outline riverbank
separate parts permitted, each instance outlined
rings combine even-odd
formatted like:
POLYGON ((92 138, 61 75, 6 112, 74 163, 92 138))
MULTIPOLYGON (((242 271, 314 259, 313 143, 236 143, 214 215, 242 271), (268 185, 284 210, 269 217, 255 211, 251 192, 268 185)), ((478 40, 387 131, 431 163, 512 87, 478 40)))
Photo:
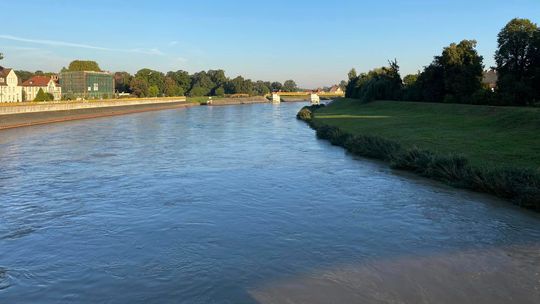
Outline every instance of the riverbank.
POLYGON ((354 154, 388 161, 394 168, 412 171, 420 175, 445 182, 455 186, 493 194, 497 196, 512 200, 523 206, 540 210, 540 135, 538 131, 540 124, 540 109, 534 108, 499 107, 450 104, 380 101, 363 104, 356 100, 341 99, 324 108, 314 109, 312 116, 307 108, 299 118, 308 121, 317 132, 318 137, 330 140, 333 144, 342 146, 354 154))
MULTIPOLYGON (((6 106, 0 107, 0 126, 0 130, 21 127, 43 124, 111 116, 123 115, 151 111, 155 111, 187 107, 199 106, 199 101, 182 98, 182 101, 174 101, 174 99, 167 99, 163 100, 155 99, 124 100, 110 101, 79 102, 35 103, 16 104, 10 107, 6 106)), ((224 98, 215 100, 212 105, 224 105, 247 104, 269 102, 263 97, 248 97, 244 98, 224 98)))

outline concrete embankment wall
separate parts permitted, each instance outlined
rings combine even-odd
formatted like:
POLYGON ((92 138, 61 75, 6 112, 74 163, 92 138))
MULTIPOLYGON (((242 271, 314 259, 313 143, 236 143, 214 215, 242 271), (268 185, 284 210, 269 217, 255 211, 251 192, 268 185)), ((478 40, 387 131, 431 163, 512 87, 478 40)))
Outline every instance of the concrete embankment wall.
MULTIPOLYGON (((122 100, 89 102, 53 103, 46 103, 40 104, 32 103, 13 105, 4 105, 0 106, 0 130, 35 125, 76 120, 136 113, 188 107, 199 106, 199 104, 185 101, 176 101, 172 99, 140 99, 136 100, 122 100)), ((225 98, 214 100, 212 106, 251 104, 269 102, 265 97, 246 97, 244 98, 225 98)))
POLYGON ((84 102, 80 101, 72 102, 61 102, 39 103, 26 103, 10 105, 4 105, 0 106, 0 115, 17 114, 38 112, 61 111, 95 108, 120 107, 125 106, 131 106, 153 104, 175 103, 187 101, 183 96, 179 98, 171 99, 151 99, 121 100, 93 101, 84 102))
POLYGON ((220 98, 212 101, 211 105, 215 106, 224 105, 230 105, 245 104, 264 103, 269 102, 269 100, 262 96, 254 96, 252 97, 230 98, 220 98))
POLYGON ((140 103, 120 106, 120 105, 101 107, 78 108, 70 110, 31 112, 7 115, 0 115, 0 130, 35 125, 77 120, 94 118, 121 115, 151 111, 155 111, 196 106, 197 104, 182 102, 168 102, 164 103, 140 103))

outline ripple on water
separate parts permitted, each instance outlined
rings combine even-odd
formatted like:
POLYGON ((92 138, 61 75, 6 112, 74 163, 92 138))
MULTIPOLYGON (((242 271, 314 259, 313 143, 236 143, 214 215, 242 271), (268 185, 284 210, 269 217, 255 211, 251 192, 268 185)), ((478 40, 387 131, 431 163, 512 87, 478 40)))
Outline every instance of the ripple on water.
POLYGON ((3 290, 9 288, 11 285, 11 280, 9 276, 8 271, 6 268, 0 266, 0 290, 3 290))

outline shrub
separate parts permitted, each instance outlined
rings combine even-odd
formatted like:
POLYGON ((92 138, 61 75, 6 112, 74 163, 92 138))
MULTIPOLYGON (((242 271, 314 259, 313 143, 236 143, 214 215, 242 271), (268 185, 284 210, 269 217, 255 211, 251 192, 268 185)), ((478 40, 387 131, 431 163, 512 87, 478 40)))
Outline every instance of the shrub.
POLYGON ((46 93, 40 88, 37 93, 35 98, 34 101, 39 102, 51 101, 54 100, 54 96, 52 94, 48 93, 46 93))
POLYGON ((356 155, 371 158, 385 160, 390 160, 397 154, 402 150, 401 145, 397 142, 388 140, 375 136, 349 136, 345 142, 344 147, 350 152, 356 155))
POLYGON ((297 114, 297 119, 305 121, 311 121, 312 117, 312 113, 307 107, 303 107, 297 114))

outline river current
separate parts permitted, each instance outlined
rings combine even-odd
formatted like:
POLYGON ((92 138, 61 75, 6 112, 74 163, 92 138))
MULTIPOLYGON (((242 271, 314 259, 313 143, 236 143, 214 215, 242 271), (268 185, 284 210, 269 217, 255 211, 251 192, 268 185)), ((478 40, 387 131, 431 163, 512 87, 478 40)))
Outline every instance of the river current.
POLYGON ((284 103, 280 105, 263 104, 221 107, 196 107, 60 123, 0 131, 0 303, 476 303, 540 303, 540 216, 489 196, 456 189, 391 169, 385 164, 351 156, 342 149, 316 139, 314 131, 294 118, 302 103, 284 103))

